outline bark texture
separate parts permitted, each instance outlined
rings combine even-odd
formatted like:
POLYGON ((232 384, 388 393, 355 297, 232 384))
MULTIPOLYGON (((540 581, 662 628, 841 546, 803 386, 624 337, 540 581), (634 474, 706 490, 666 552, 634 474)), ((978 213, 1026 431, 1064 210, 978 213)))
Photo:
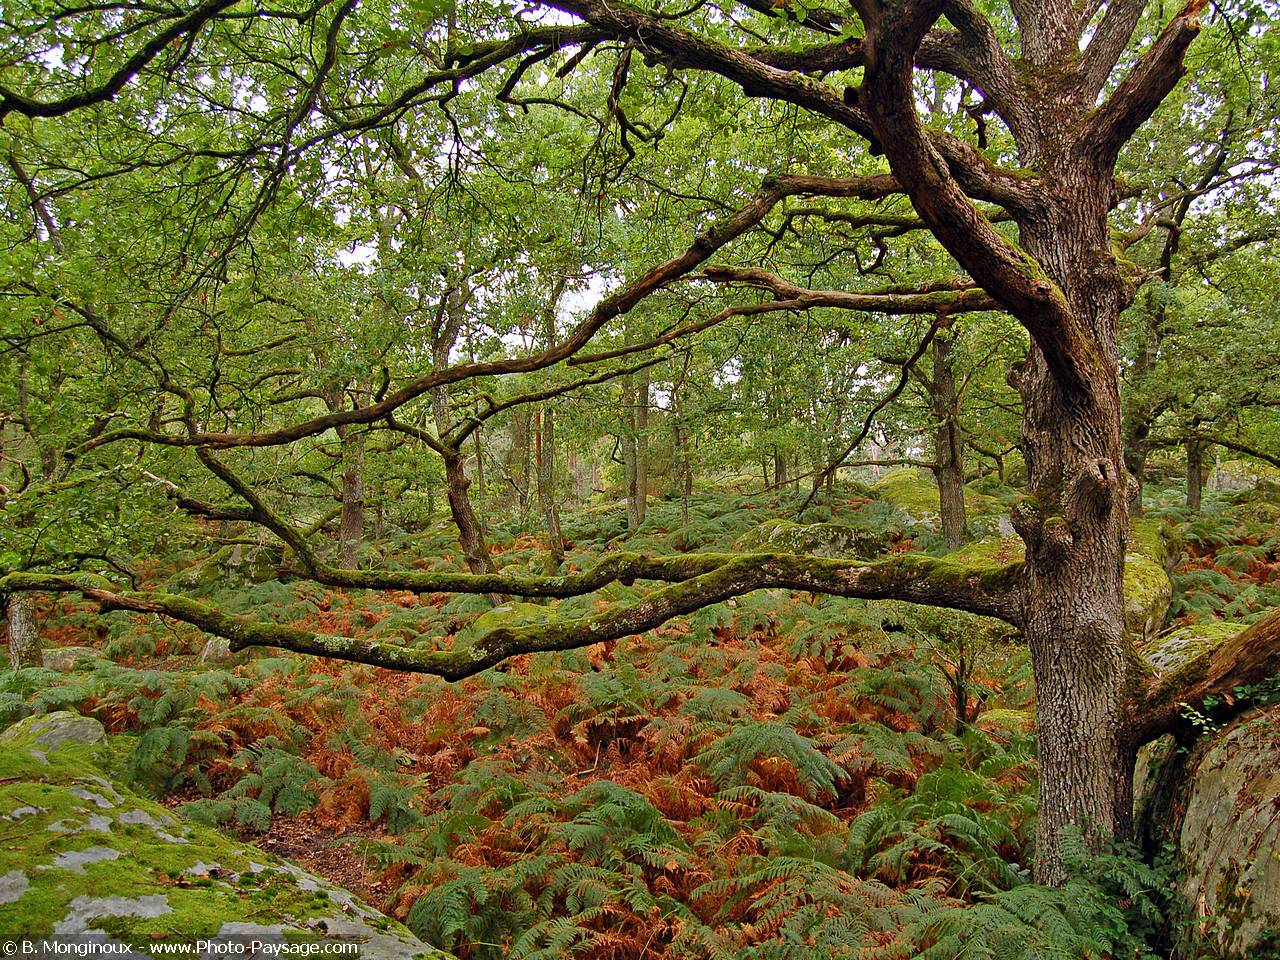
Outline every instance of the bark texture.
POLYGON ((938 336, 933 339, 933 374, 928 385, 935 427, 935 456, 933 469, 939 492, 941 530, 945 544, 950 548, 957 548, 967 541, 967 521, 964 497, 964 437, 959 420, 960 403, 952 360, 952 342, 949 336, 938 336))
POLYGON ((36 614, 35 595, 30 593, 16 593, 9 596, 7 606, 9 655, 11 667, 15 670, 40 666, 42 661, 42 652, 40 642, 38 620, 36 614))

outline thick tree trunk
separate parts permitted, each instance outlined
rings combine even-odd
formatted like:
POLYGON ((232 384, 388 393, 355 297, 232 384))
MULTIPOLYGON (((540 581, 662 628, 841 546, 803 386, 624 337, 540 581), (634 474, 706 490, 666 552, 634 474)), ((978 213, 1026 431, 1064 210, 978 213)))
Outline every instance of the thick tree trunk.
POLYGON ((1187 440, 1185 445, 1186 455, 1186 505, 1189 511, 1197 514, 1201 509, 1203 489, 1205 477, 1204 452, 1204 446, 1199 440, 1187 440))
POLYGON ((9 596, 7 606, 9 655, 12 669, 16 670, 28 667, 39 667, 42 662, 42 657, 36 608, 35 593, 16 593, 9 596))
POLYGON ((555 481, 555 449, 554 416, 552 409, 548 406, 535 414, 537 467, 537 494, 547 529, 549 544, 548 574, 554 574, 565 560, 564 544, 558 509, 555 481))
POLYGON ((365 525, 365 437, 363 430, 348 428, 340 432, 342 459, 341 490, 341 508, 339 538, 340 565, 352 569, 359 567, 359 552, 364 537, 365 525))
POLYGON ((1081 358, 1080 375, 1088 380, 1068 395, 1061 379, 1051 374, 1043 352, 1034 345, 1024 367, 1014 378, 1023 400, 1022 443, 1032 495, 1015 511, 1014 522, 1028 549, 1022 602, 1024 631, 1030 647, 1036 685, 1040 783, 1035 874, 1040 882, 1058 883, 1065 879, 1058 846, 1064 829, 1074 826, 1096 843, 1127 832, 1130 822, 1134 749, 1125 720, 1135 657, 1123 631, 1123 562, 1128 525, 1115 329, 1126 291, 1113 261, 1099 253, 1108 250, 1105 197, 1109 186, 1083 176, 1074 184, 1061 183, 1060 217, 1023 227, 1023 242, 1040 261, 1088 328, 1096 353, 1081 358))
POLYGON ((952 344, 948 336, 937 336, 933 342, 933 376, 929 386, 935 424, 935 443, 934 471, 939 493, 941 530, 946 547, 955 549, 967 541, 967 521, 964 497, 964 438, 959 422, 959 400, 951 357, 952 344))

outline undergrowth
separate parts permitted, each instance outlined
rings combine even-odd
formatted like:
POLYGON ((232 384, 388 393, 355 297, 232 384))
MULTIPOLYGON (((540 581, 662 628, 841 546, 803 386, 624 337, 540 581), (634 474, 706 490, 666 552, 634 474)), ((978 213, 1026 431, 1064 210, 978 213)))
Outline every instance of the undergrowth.
MULTIPOLYGON (((99 644, 116 659, 70 675, 30 669, 0 677, 0 720, 64 708, 95 715, 128 743, 124 774, 194 817, 255 836, 286 820, 336 844, 327 856, 356 860, 381 905, 429 942, 464 958, 864 958, 870 960, 989 958, 1152 958, 1169 939, 1169 877, 1124 850, 1100 858, 1069 850, 1070 881, 1058 889, 1030 883, 1037 779, 1027 655, 999 625, 973 617, 938 620, 895 603, 862 603, 772 589, 709 608, 640 637, 565 653, 525 657, 459 684, 302 657, 261 655, 231 668, 207 668, 194 661, 201 640, 143 618, 114 614, 99 644)), ((275 580, 255 585, 199 587, 229 608, 310 627, 426 645, 451 643, 492 607, 484 598, 347 593, 275 580)), ((1277 539, 1249 505, 1216 504, 1198 519, 1156 509, 1183 527, 1177 617, 1251 617, 1274 593, 1277 539)), ((609 544, 649 553, 728 548, 782 508, 775 500, 706 493, 688 503, 655 503, 643 529, 628 536, 619 510, 584 511, 565 521, 571 565, 581 568, 609 544)), ((384 546, 392 564, 451 570, 461 561, 449 540, 393 535, 384 546)), ((546 555, 538 538, 513 528, 493 531, 502 565, 541 573, 546 555)), ((823 508, 822 519, 906 528, 888 505, 851 495, 823 508)), ((638 588, 613 586, 591 596, 546 604, 545 616, 578 616, 634 596, 638 588)), ((82 612, 69 606, 60 615, 73 626, 82 612)))

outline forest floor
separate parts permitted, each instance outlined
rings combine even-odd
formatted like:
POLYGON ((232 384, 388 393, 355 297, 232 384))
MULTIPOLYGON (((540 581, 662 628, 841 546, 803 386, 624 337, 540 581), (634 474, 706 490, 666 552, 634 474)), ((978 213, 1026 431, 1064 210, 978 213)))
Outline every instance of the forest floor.
MULTIPOLYGON (((97 612, 67 601, 44 611, 44 634, 52 644, 93 646, 107 657, 71 673, 26 670, 0 680, 0 720, 56 709, 79 710, 133 741, 128 764, 132 781, 191 817, 217 824, 342 885, 458 957, 714 957, 943 956, 957 936, 1047 938, 1049 956, 1158 936, 1133 929, 1135 912, 1158 911, 1157 893, 1118 897, 1108 883, 1159 884, 1141 865, 1117 855, 1106 877, 1081 864, 1067 893, 1028 883, 1036 784, 1033 701, 1028 656, 1005 626, 979 617, 772 590, 739 598, 641 636, 562 654, 527 655, 462 683, 264 651, 231 665, 201 663, 202 637, 151 617, 97 612), (972 724, 958 723, 954 678, 964 663, 972 724), (1045 933, 1044 910, 1062 921, 1045 933)), ((194 590, 228 608, 328 632, 393 638, 400 643, 463 643, 497 619, 576 617, 640 595, 643 587, 614 585, 592 595, 543 605, 514 602, 494 611, 484 598, 336 592, 302 581, 249 582, 227 575, 194 590)), ((1171 621, 1247 620, 1280 603, 1280 544, 1274 504, 1241 497, 1212 497, 1194 518, 1157 490, 1150 506, 1180 548, 1171 621)), ((571 563, 582 567, 609 548, 665 552, 731 548, 769 519, 789 516, 790 498, 712 493, 681 501, 656 501, 642 530, 627 536, 620 504, 580 512, 566 524, 571 563)), ((864 488, 849 488, 810 517, 890 533, 896 549, 943 551, 927 524, 864 488)), ((445 525, 380 540, 378 563, 454 570, 461 560, 445 525)), ((503 567, 542 572, 545 542, 514 525, 491 530, 503 567)), ((998 504, 1012 491, 988 487, 979 494, 998 504)))

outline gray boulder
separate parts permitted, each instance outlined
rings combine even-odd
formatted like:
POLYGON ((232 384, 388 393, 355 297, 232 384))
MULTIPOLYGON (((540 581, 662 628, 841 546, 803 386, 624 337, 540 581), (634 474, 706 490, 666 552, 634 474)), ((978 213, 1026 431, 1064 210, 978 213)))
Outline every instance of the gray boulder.
POLYGON ((80 665, 104 658, 102 652, 95 648, 84 646, 70 646, 45 649, 42 654, 42 666, 46 669, 55 670, 61 672, 70 672, 80 665))

